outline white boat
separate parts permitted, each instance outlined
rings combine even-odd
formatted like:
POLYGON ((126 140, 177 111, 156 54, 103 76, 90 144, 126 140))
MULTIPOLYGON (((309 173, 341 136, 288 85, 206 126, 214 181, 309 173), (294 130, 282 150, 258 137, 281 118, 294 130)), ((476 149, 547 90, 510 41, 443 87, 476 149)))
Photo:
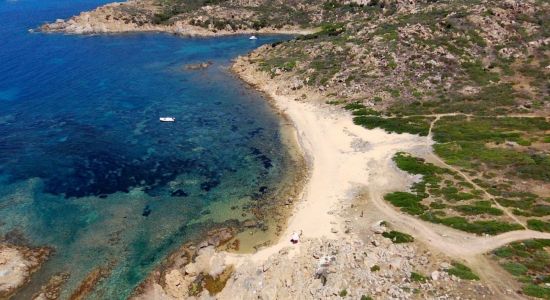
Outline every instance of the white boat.
POLYGON ((175 122, 175 118, 173 117, 161 117, 158 119, 162 122, 175 122))
POLYGON ((257 37, 253 35, 249 37, 249 40, 257 40, 257 37))

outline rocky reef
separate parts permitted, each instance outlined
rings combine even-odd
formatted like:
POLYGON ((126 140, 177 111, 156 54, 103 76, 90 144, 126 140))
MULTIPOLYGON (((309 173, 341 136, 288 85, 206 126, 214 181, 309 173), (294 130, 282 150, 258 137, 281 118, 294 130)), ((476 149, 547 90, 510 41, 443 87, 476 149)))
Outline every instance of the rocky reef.
POLYGON ((24 285, 30 280, 30 276, 39 269, 52 253, 52 249, 44 247, 31 247, 11 244, 4 242, 0 242, 0 298, 4 299, 8 298, 16 292, 18 288, 22 287, 24 285))

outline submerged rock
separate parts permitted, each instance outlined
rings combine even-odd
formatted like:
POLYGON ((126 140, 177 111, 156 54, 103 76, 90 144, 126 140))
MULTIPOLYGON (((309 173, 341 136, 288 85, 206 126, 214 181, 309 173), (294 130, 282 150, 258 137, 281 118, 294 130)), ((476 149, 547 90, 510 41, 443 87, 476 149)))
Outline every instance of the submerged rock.
POLYGON ((209 61, 200 63, 192 64, 188 64, 184 66, 184 69, 187 70, 200 70, 205 69, 212 65, 213 63, 212 61, 209 61))
POLYGON ((152 210, 151 210, 149 205, 146 205, 142 213, 142 216, 147 217, 151 214, 152 210))
POLYGON ((181 189, 178 189, 176 190, 171 193, 172 198, 173 197, 187 197, 188 195, 188 193, 181 189))

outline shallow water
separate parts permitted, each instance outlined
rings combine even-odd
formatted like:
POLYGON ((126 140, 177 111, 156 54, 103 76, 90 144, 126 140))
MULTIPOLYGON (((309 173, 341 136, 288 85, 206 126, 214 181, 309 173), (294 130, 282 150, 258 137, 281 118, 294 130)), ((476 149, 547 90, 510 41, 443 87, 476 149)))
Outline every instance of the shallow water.
POLYGON ((259 94, 249 90, 227 71, 231 58, 283 37, 265 36, 253 42, 242 36, 204 39, 184 38, 161 34, 137 34, 90 36, 28 33, 27 29, 59 17, 65 17, 99 5, 101 1, 20 0, 0 2, 0 233, 13 242, 52 246, 56 253, 33 278, 32 283, 15 297, 25 300, 54 274, 67 271, 71 275, 64 287, 63 298, 67 297, 87 274, 96 268, 110 266, 110 276, 101 282, 89 298, 106 299, 124 299, 147 274, 171 250, 216 224, 204 217, 208 213, 239 219, 249 218, 242 210, 211 212, 211 204, 222 202, 230 205, 213 205, 224 210, 231 206, 246 207, 260 191, 273 188, 284 174, 287 156, 280 139, 280 121, 259 94), (209 69, 198 71, 185 71, 183 65, 208 60, 214 63, 209 69), (160 116, 174 116, 176 123, 159 123, 160 116))

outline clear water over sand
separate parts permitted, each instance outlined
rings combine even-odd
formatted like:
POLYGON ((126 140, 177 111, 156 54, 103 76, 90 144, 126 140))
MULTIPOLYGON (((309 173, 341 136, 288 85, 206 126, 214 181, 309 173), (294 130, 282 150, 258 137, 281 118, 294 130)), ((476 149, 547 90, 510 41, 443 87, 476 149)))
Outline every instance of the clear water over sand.
POLYGON ((55 255, 34 277, 32 283, 15 298, 26 299, 40 288, 52 274, 67 272, 71 275, 64 287, 63 298, 68 297, 81 280, 95 268, 109 266, 111 275, 100 283, 91 297, 99 299, 125 299, 139 282, 173 249, 215 224, 207 219, 208 214, 240 219, 250 218, 245 209, 260 193, 275 187, 285 170, 286 151, 280 140, 279 120, 258 93, 249 90, 226 70, 231 58, 283 37, 262 37, 255 42, 241 36, 203 39, 183 38, 162 34, 136 34, 92 36, 28 33, 29 28, 100 5, 100 1, 21 0, 0 2, 0 235, 12 242, 54 247, 55 255), (214 64, 206 70, 184 71, 183 65, 211 60, 214 64), (160 116, 174 116, 176 123, 159 123, 160 116), (228 209, 220 214, 211 208, 228 209), (224 201, 227 205, 210 205, 224 201))

